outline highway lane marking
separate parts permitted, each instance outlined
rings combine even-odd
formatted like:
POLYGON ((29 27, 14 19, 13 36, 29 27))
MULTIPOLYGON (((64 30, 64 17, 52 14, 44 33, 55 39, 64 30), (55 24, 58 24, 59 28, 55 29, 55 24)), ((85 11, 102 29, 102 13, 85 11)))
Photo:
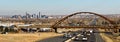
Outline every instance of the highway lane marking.
MULTIPOLYGON (((65 41, 65 42, 69 42, 74 39, 75 39, 76 36, 75 36, 71 38, 65 41)), ((80 36, 80 34, 76 35, 79 36, 80 36)))

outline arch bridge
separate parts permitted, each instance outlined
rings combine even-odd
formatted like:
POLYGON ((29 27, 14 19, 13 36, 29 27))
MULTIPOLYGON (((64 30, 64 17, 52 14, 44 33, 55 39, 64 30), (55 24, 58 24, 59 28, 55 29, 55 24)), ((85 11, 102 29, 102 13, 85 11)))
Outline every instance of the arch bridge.
POLYGON ((114 29, 117 33, 117 29, 119 29, 120 29, 120 28, 118 28, 118 27, 115 23, 115 22, 111 20, 104 16, 97 13, 91 12, 78 12, 74 13, 65 17, 54 23, 51 27, 52 28, 56 31, 54 32, 57 32, 57 28, 95 28, 108 29, 114 29), (98 17, 105 19, 103 20, 109 21, 107 22, 112 25, 108 26, 58 26, 58 25, 70 17, 75 16, 73 15, 77 15, 78 14, 92 14, 96 16, 100 16, 98 17))

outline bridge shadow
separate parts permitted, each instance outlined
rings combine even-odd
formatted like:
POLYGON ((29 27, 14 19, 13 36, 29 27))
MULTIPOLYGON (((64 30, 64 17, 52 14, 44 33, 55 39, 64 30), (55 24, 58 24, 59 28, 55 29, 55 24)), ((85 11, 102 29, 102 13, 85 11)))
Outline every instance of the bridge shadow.
POLYGON ((111 32, 93 32, 96 33, 103 33, 111 35, 113 35, 113 33, 111 32))
POLYGON ((66 40, 68 38, 63 38, 63 36, 55 36, 57 37, 53 37, 41 40, 37 41, 34 42, 62 42, 66 40))

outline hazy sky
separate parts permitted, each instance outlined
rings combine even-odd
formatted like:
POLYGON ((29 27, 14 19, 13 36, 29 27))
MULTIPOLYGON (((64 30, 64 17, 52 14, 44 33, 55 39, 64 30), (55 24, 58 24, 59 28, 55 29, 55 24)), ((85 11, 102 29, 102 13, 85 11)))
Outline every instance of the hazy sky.
POLYGON ((63 14, 61 15, 65 14, 69 14, 77 12, 86 11, 94 12, 104 14, 119 14, 120 12, 120 0, 0 0, 0 15, 6 15, 10 14, 8 15, 12 14, 10 15, 19 14, 25 14, 25 12, 27 12, 31 14, 38 14, 39 11, 42 13, 40 14, 53 15, 55 14, 56 16, 57 14, 59 15, 63 14))

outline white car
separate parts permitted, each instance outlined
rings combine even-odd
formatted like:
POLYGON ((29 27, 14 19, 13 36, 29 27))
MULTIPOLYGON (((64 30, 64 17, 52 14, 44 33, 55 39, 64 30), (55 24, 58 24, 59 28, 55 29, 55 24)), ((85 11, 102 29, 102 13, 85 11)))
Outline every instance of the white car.
POLYGON ((89 39, 87 37, 83 37, 82 40, 86 40, 85 41, 89 39))
POLYGON ((90 36, 91 34, 90 33, 86 34, 90 36))
POLYGON ((93 33, 93 30, 90 30, 90 33, 93 33))
POLYGON ((83 36, 85 35, 81 35, 79 36, 83 36))

